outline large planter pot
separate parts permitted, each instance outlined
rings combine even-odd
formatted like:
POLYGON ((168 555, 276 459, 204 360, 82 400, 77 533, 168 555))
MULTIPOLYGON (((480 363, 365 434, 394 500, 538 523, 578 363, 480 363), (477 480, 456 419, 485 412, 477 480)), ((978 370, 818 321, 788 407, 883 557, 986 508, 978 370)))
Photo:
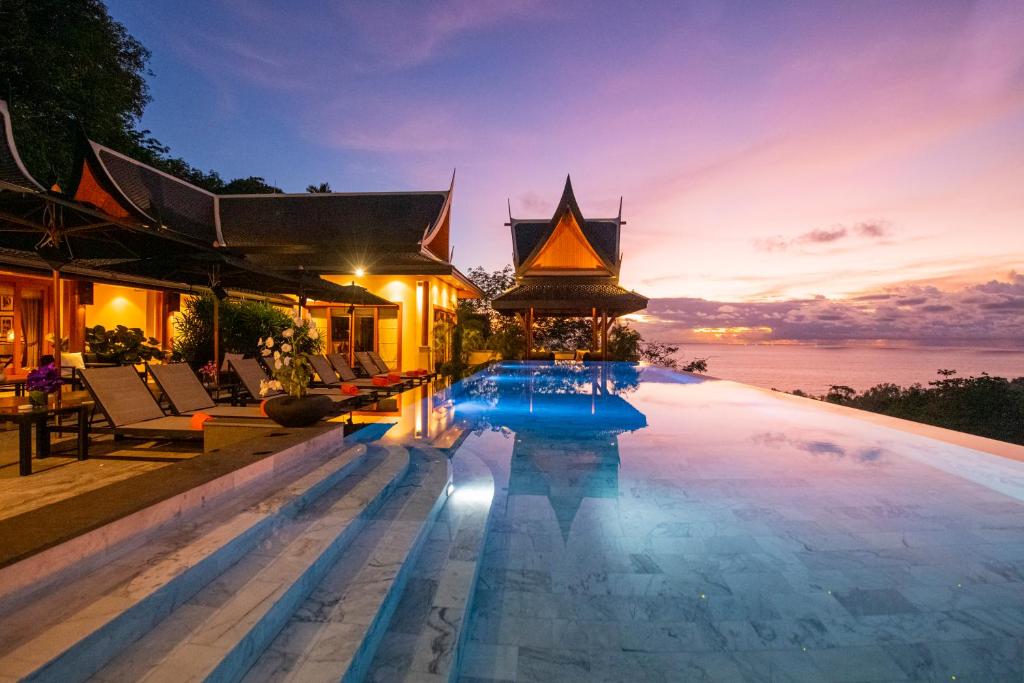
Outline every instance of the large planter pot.
POLYGON ((286 396, 270 399, 264 404, 264 410, 268 417, 284 427, 303 427, 312 425, 330 412, 332 407, 331 397, 320 395, 297 398, 290 396, 286 396))

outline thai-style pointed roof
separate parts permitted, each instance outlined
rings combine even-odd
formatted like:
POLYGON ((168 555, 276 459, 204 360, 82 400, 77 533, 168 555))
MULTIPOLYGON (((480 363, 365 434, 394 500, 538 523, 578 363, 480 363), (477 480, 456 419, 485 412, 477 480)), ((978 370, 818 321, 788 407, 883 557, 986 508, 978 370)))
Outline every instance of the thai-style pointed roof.
POLYGON ((96 206, 115 216, 118 211, 128 214, 154 227, 170 231, 205 245, 220 244, 216 200, 216 195, 194 185, 91 140, 87 144, 81 175, 75 193, 76 199, 96 206))
POLYGON ((0 100, 0 190, 5 190, 19 192, 30 192, 45 191, 44 187, 33 178, 24 165, 19 155, 13 136, 12 122, 8 106, 4 100, 0 100))
POLYGON ((607 273, 617 276, 620 264, 619 244, 621 216, 614 218, 588 219, 584 217, 576 199, 572 186, 571 177, 567 175, 565 186, 553 216, 549 219, 517 219, 510 217, 513 242, 513 261, 518 274, 526 272, 555 236, 566 231, 568 225, 578 230, 578 235, 585 243, 584 248, 593 254, 607 273))

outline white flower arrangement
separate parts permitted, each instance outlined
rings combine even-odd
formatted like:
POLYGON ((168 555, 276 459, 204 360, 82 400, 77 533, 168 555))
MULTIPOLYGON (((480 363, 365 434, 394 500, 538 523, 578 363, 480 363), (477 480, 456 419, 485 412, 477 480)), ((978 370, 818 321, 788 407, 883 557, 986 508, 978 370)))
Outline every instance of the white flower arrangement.
POLYGON ((313 374, 308 358, 310 354, 319 352, 321 345, 319 332, 312 320, 293 318, 292 326, 282 331, 279 340, 272 336, 260 339, 258 343, 261 356, 271 363, 273 379, 261 382, 260 392, 261 396, 283 391, 293 397, 300 398, 305 395, 313 374))

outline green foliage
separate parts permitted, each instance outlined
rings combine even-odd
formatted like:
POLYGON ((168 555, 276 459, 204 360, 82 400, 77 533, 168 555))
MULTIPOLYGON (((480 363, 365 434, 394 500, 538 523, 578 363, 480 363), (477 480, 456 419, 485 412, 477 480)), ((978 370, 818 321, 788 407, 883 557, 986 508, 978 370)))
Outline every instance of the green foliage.
POLYGON ((485 347, 496 352, 502 359, 515 359, 522 358, 525 353, 525 332, 519 320, 514 317, 503 318, 497 325, 492 326, 490 335, 486 338, 485 347))
POLYGON ((480 266, 470 268, 467 272, 468 277, 483 293, 483 298, 465 300, 465 304, 477 313, 489 316, 498 315, 491 307, 491 301, 515 285, 514 269, 508 264, 501 269, 494 271, 489 271, 480 266))
POLYGON ((76 176, 77 153, 82 129, 92 139, 215 193, 254 193, 281 192, 260 178, 253 177, 225 182, 216 171, 204 172, 169 154, 170 150, 138 125, 151 96, 146 82, 150 52, 110 15, 101 0, 0 0, 0 96, 10 104, 19 152, 30 172, 47 187, 58 182, 66 191, 76 176))
MULTIPOLYGON (((256 353, 258 340, 270 336, 277 336, 292 324, 292 317, 266 303, 246 300, 238 301, 227 300, 220 303, 219 311, 220 323, 221 354, 228 352, 250 354, 256 353)), ((200 297, 194 297, 184 300, 182 310, 176 322, 175 353, 196 367, 213 358, 213 296, 207 295, 200 297)))
POLYGON ((96 141, 133 152, 151 142, 147 132, 135 128, 150 97, 145 80, 150 52, 111 17, 100 0, 3 0, 0 4, 0 95, 10 103, 20 152, 29 170, 47 185, 56 182, 67 183, 72 176, 79 124, 84 125, 96 141))
POLYGON ((675 370, 696 373, 707 373, 707 359, 697 358, 684 365, 675 357, 679 350, 679 346, 653 341, 645 341, 637 330, 624 323, 615 323, 609 333, 608 347, 610 359, 624 361, 643 361, 649 364, 675 370))
POLYGON ((225 183, 218 189, 213 189, 206 187, 209 191, 220 194, 267 194, 282 193, 281 189, 266 182, 264 178, 257 176, 250 176, 248 177, 235 179, 225 183))
POLYGON ((589 349, 592 345, 592 321, 588 318, 537 318, 534 325, 534 348, 541 348, 553 351, 574 351, 578 349, 589 349))
POLYGON ((608 334, 608 354, 609 358, 620 361, 636 362, 641 360, 641 350, 642 338, 639 332, 625 324, 615 323, 608 334))
POLYGON ((86 340, 90 352, 96 355, 100 361, 122 365, 138 363, 162 357, 163 353, 158 345, 159 341, 151 337, 146 337, 144 332, 139 328, 130 328, 120 325, 109 331, 100 324, 86 330, 86 340))
MULTIPOLYGON (((940 379, 929 383, 927 387, 917 384, 905 388, 889 383, 879 384, 858 394, 852 388, 840 385, 831 387, 827 394, 816 398, 837 404, 1024 445, 1024 376, 1011 380, 985 374, 975 377, 955 377, 955 370, 939 370, 940 379)), ((809 396, 804 392, 797 390, 794 395, 809 396)))
POLYGON ((323 182, 316 185, 311 184, 306 187, 306 193, 331 193, 332 191, 329 182, 323 182))

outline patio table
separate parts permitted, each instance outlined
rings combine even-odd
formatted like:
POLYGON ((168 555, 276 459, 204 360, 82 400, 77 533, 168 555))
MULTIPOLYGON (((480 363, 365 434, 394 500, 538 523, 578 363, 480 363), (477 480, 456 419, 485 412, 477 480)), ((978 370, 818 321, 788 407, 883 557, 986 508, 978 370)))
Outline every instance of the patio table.
POLYGON ((77 413, 77 456, 80 461, 88 458, 88 446, 89 418, 95 404, 87 392, 68 392, 51 396, 46 407, 33 408, 29 410, 19 410, 19 406, 30 404, 27 397, 10 397, 0 398, 0 422, 10 422, 18 425, 19 433, 19 474, 24 477, 32 473, 31 446, 33 427, 35 427, 37 458, 44 458, 50 456, 50 430, 47 424, 50 418, 77 413))

